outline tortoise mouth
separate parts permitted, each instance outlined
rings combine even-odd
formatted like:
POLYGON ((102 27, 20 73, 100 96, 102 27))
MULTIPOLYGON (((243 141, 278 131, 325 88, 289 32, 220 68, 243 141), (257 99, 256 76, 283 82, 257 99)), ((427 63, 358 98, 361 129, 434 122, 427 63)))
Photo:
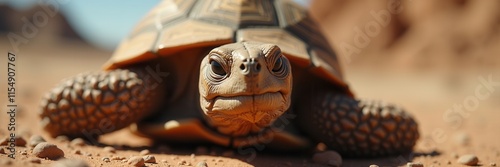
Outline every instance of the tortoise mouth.
POLYGON ((288 106, 287 102, 282 92, 278 91, 276 92, 268 92, 260 94, 248 95, 222 96, 217 96, 212 100, 211 105, 213 106, 211 111, 206 113, 209 120, 220 132, 234 136, 240 136, 258 132, 264 128, 272 124, 278 117, 282 115, 288 106))
POLYGON ((275 92, 267 92, 259 94, 254 94, 244 95, 246 94, 238 95, 222 95, 216 96, 213 100, 213 104, 212 113, 216 113, 221 112, 228 115, 238 115, 243 114, 249 112, 256 112, 260 110, 270 110, 274 109, 279 108, 281 104, 284 104, 285 100, 283 93, 280 90, 275 92))

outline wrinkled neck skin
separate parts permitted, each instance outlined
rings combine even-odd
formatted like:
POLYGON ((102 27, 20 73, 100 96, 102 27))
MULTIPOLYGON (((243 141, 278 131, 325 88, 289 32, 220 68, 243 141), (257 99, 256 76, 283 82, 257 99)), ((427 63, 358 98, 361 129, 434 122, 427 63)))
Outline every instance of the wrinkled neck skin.
POLYGON ((292 80, 291 67, 289 61, 281 52, 280 48, 275 45, 262 43, 250 43, 245 42, 223 45, 210 51, 201 62, 200 71, 199 82, 200 104, 208 123, 216 128, 220 133, 234 137, 247 135, 252 133, 256 133, 270 125, 289 108, 292 85, 292 80))

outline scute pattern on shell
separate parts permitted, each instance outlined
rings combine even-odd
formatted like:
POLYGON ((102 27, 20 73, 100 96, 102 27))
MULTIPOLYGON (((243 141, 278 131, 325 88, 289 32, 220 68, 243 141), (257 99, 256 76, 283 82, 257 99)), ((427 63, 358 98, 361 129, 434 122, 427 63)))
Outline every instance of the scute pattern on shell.
POLYGON ((81 136, 82 132, 87 131, 90 135, 94 130, 107 131, 101 133, 107 133, 124 127, 140 119, 135 111, 149 106, 148 99, 151 94, 150 89, 146 89, 142 80, 138 78, 137 74, 126 70, 115 70, 110 72, 88 73, 83 73, 68 79, 50 92, 42 99, 42 107, 40 115, 45 129, 53 136, 57 136, 61 134, 70 135, 81 136))
POLYGON ((345 86, 338 60, 332 48, 313 19, 308 15, 307 10, 290 0, 253 0, 249 1, 233 0, 164 0, 150 12, 144 18, 136 27, 127 39, 123 41, 105 66, 106 69, 114 69, 141 62, 145 62, 159 56, 173 56, 177 53, 187 49, 193 49, 207 47, 214 47, 230 43, 247 41, 277 44, 289 59, 303 68, 320 77, 324 78, 337 85, 345 86))
POLYGON ((325 136, 329 136, 325 142, 330 148, 339 152, 344 156, 351 157, 372 157, 398 154, 407 152, 411 150, 419 137, 418 127, 414 119, 402 109, 392 105, 379 101, 349 101, 341 95, 328 94, 319 97, 322 98, 317 106, 312 106, 314 110, 319 110, 320 112, 313 113, 313 119, 318 120, 310 123, 318 125, 320 132, 313 134, 317 138, 325 138, 325 136))

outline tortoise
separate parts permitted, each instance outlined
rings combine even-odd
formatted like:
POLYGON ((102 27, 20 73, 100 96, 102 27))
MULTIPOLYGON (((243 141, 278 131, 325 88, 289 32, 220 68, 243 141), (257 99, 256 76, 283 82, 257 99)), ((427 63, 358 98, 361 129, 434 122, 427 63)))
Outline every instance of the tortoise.
POLYGON ((128 126, 136 134, 153 138, 159 141, 187 143, 209 143, 236 148, 242 153, 259 151, 263 148, 283 151, 308 149, 321 143, 347 157, 370 157, 394 155, 411 151, 419 137, 418 126, 414 118, 400 107, 380 101, 370 100, 357 100, 345 81, 336 55, 315 21, 308 14, 306 9, 288 0, 164 0, 148 13, 116 50, 100 72, 83 73, 63 81, 42 99, 40 116, 45 130, 53 137, 60 135, 93 138, 128 126))

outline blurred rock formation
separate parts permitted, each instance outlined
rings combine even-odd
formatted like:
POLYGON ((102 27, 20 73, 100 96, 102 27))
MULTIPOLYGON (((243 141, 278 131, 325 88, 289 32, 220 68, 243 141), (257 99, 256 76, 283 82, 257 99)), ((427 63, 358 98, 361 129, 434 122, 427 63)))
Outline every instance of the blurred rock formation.
POLYGON ((68 19, 63 13, 59 11, 53 16, 48 16, 45 12, 42 5, 36 5, 31 8, 27 10, 16 10, 8 6, 4 5, 0 5, 0 33, 4 33, 6 34, 10 32, 21 34, 22 28, 25 23, 22 19, 25 18, 30 22, 33 23, 33 19, 37 12, 42 12, 48 17, 47 24, 43 27, 40 28, 40 31, 44 31, 43 35, 45 35, 56 38, 57 41, 58 39, 65 40, 71 40, 82 41, 83 39, 73 28, 68 21, 68 19))
POLYGON ((371 64, 397 66, 410 66, 420 69, 429 69, 442 68, 450 70, 468 68, 487 68, 500 66, 500 1, 494 0, 443 0, 439 1, 429 0, 381 0, 377 1, 367 0, 352 1, 336 0, 313 0, 311 6, 311 15, 318 20, 340 57, 347 63, 362 64, 371 64))

